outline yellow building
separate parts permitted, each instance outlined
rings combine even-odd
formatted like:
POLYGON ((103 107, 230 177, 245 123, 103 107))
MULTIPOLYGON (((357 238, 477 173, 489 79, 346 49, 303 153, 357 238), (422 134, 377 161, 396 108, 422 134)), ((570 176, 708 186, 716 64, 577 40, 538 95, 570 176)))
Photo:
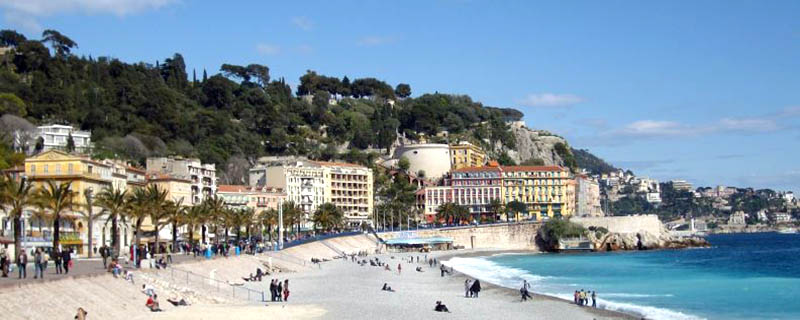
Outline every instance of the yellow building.
MULTIPOLYGON (((47 182, 51 180, 60 183, 71 183, 71 188, 74 193, 72 212, 64 213, 64 225, 60 230, 61 246, 74 248, 78 254, 84 254, 85 250, 84 246, 88 246, 88 230, 85 215, 87 207, 86 193, 89 189, 94 197, 105 188, 113 185, 115 175, 112 165, 103 162, 95 161, 83 156, 69 154, 55 150, 50 150, 26 159, 25 164, 25 177, 33 182, 35 188, 40 188, 45 186, 47 182)), ((31 236, 40 238, 44 241, 52 237, 50 229, 52 223, 45 223, 39 219, 31 218, 29 223, 33 225, 43 225, 41 235, 31 231, 31 236)), ((99 231, 98 224, 95 220, 95 228, 98 232, 94 232, 93 237, 98 237, 99 231)), ((95 214, 100 213, 99 209, 93 204, 93 210, 95 214)), ((94 241, 95 245, 99 241, 94 241)))
POLYGON ((557 166, 501 166, 502 176, 502 195, 505 205, 515 200, 526 204, 528 213, 535 216, 537 220, 543 220, 555 217, 568 217, 574 213, 575 195, 575 188, 574 181, 571 177, 569 171, 565 168, 557 166))
POLYGON ((160 190, 164 190, 168 193, 166 199, 174 202, 183 206, 191 205, 192 195, 191 185, 192 187, 192 181, 188 179, 183 179, 166 174, 149 174, 147 177, 147 184, 157 186, 160 190))
POLYGON ((449 146, 450 152, 451 168, 455 170, 468 167, 482 167, 486 162, 486 154, 482 149, 468 142, 461 142, 461 143, 449 146))

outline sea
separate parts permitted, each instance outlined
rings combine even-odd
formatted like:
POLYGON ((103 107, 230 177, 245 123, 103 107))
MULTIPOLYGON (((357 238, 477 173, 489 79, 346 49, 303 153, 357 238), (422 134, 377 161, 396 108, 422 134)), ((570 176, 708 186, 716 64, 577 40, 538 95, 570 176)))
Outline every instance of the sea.
POLYGON ((600 308, 636 314, 651 319, 800 319, 800 234, 754 233, 709 235, 706 239, 712 244, 711 248, 593 253, 557 254, 501 254, 485 257, 454 257, 448 264, 461 273, 498 285, 519 290, 524 279, 531 283, 533 292, 559 297, 572 301, 575 289, 596 291, 600 308))

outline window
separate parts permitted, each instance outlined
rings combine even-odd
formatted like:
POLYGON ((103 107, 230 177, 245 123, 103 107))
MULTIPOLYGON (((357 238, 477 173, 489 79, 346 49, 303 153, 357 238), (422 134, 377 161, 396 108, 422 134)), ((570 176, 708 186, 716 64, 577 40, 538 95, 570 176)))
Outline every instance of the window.
POLYGON ((45 164, 43 170, 44 173, 48 173, 48 166, 49 165, 45 164))
POLYGON ((35 174, 36 172, 36 165, 32 164, 30 167, 32 169, 30 169, 32 174, 35 174))

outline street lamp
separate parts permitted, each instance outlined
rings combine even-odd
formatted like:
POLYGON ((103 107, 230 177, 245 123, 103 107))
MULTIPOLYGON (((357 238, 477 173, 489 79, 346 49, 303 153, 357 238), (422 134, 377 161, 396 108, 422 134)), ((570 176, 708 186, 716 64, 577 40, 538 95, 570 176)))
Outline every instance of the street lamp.
POLYGON ((89 188, 85 189, 84 193, 87 203, 87 213, 88 227, 88 258, 92 258, 93 236, 93 221, 92 198, 93 190, 90 186, 89 188))

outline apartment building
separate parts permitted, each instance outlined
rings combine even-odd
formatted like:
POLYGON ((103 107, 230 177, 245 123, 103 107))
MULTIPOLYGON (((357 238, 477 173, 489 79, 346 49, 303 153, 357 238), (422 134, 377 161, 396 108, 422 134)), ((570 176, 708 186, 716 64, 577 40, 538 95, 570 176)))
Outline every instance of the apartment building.
POLYGON ((576 201, 575 214, 579 216, 603 216, 600 200, 600 190, 599 183, 590 177, 585 175, 577 175, 575 179, 577 188, 576 193, 576 201))
POLYGON ((373 174, 371 169, 363 166, 354 164, 337 162, 313 162, 323 168, 324 178, 326 184, 325 193, 325 201, 333 203, 337 207, 344 213, 346 223, 350 227, 358 227, 361 223, 369 222, 374 206, 373 201, 373 174))
POLYGON ((252 210, 255 216, 263 211, 272 209, 276 211, 285 199, 286 195, 282 189, 262 187, 255 187, 243 185, 218 185, 217 195, 225 202, 226 207, 234 209, 242 209, 247 208, 252 210))
POLYGON ((455 170, 470 167, 481 167, 486 163, 487 157, 485 152, 480 148, 468 142, 462 142, 450 146, 451 169, 455 170))
POLYGON ((358 165, 346 163, 309 161, 296 161, 296 162, 271 166, 259 169, 263 172, 261 179, 265 186, 283 189, 286 194, 286 201, 292 201, 299 206, 306 214, 306 220, 310 219, 319 206, 325 203, 332 203, 343 211, 346 223, 351 227, 355 227, 368 220, 373 210, 373 177, 371 169, 358 165))
POLYGON ((33 154, 38 138, 42 138, 43 146, 42 152, 52 150, 57 150, 66 151, 69 139, 71 135, 75 147, 75 151, 82 153, 88 153, 92 147, 91 136, 91 132, 87 131, 76 130, 72 126, 54 124, 37 127, 36 132, 32 134, 24 134, 20 132, 16 133, 14 141, 15 149, 26 153, 27 154, 33 154))
POLYGON ((147 159, 147 174, 165 174, 174 178, 188 180, 191 182, 191 197, 184 203, 187 205, 196 205, 201 203, 207 198, 211 197, 215 194, 217 187, 217 182, 216 169, 214 164, 203 164, 199 159, 175 157, 154 157, 147 159))

